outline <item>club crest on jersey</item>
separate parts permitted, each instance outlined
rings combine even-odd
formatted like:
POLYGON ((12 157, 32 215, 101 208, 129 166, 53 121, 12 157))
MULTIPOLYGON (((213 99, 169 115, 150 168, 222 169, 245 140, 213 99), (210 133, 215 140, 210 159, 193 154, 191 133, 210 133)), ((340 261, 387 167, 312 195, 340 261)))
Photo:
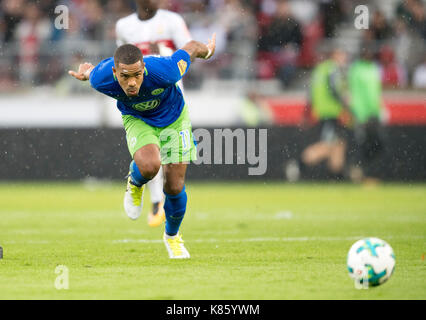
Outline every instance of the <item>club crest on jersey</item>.
POLYGON ((182 77, 185 72, 187 68, 187 62, 185 60, 181 60, 177 63, 180 73, 182 77))
POLYGON ((165 89, 163 88, 158 88, 154 90, 150 93, 153 95, 158 95, 162 93, 165 89))
POLYGON ((156 99, 148 101, 139 103, 132 106, 133 108, 139 111, 145 111, 153 109, 157 107, 160 103, 160 99, 156 99))

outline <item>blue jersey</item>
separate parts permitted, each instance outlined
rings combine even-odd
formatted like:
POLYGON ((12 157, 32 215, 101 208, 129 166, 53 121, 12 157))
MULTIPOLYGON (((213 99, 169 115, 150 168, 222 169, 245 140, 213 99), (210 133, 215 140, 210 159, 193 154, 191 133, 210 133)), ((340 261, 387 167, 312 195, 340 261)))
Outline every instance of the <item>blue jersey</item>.
POLYGON ((178 119, 183 109, 185 103, 180 87, 175 83, 180 80, 187 71, 191 62, 189 54, 183 50, 179 50, 169 57, 159 57, 149 56, 144 58, 145 66, 143 82, 137 97, 128 97, 122 89, 114 75, 112 69, 114 65, 114 61, 113 57, 101 61, 92 71, 90 75, 90 83, 94 89, 117 100, 117 107, 123 115, 131 115, 140 119, 152 126, 157 127, 164 127, 169 125, 178 119))

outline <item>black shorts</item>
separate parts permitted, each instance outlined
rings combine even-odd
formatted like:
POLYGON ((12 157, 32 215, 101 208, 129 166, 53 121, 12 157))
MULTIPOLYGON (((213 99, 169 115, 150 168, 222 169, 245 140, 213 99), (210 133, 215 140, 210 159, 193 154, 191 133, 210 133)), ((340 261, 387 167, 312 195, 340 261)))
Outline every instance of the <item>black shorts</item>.
POLYGON ((384 147, 384 142, 383 131, 382 126, 378 119, 371 119, 366 123, 357 125, 355 129, 355 139, 360 151, 360 155, 363 160, 370 160, 376 157, 383 151, 384 147))
POLYGON ((324 142, 332 143, 337 141, 338 140, 346 140, 347 136, 347 133, 345 128, 341 125, 337 119, 328 119, 326 120, 322 120, 319 122, 320 130, 320 140, 324 142))

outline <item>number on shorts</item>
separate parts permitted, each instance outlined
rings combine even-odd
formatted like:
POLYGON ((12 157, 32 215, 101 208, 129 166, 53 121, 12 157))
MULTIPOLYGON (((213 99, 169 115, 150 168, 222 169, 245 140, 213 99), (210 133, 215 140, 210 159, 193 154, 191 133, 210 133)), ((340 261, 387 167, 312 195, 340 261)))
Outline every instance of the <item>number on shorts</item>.
POLYGON ((185 150, 189 149, 190 145, 190 137, 189 130, 187 129, 179 132, 180 135, 182 140, 182 146, 183 150, 185 150))

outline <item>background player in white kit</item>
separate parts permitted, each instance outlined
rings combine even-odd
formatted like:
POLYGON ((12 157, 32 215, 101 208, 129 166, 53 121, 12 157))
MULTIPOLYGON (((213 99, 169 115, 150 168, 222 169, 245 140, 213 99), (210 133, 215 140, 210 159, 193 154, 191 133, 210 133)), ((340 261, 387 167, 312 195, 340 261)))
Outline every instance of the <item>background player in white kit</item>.
MULTIPOLYGON (((137 7, 137 12, 132 14, 117 21, 116 26, 116 31, 117 47, 126 44, 133 44, 139 48, 144 56, 149 55, 153 55, 170 56, 173 52, 182 47, 192 39, 185 22, 179 14, 167 10, 159 9, 158 4, 159 0, 135 0, 137 7)), ((154 179, 148 182, 151 195, 152 208, 148 215, 148 225, 153 227, 161 225, 165 220, 165 214, 163 206, 163 172, 161 168, 154 179)), ((180 80, 179 84, 183 92, 183 87, 181 81, 180 80)))

